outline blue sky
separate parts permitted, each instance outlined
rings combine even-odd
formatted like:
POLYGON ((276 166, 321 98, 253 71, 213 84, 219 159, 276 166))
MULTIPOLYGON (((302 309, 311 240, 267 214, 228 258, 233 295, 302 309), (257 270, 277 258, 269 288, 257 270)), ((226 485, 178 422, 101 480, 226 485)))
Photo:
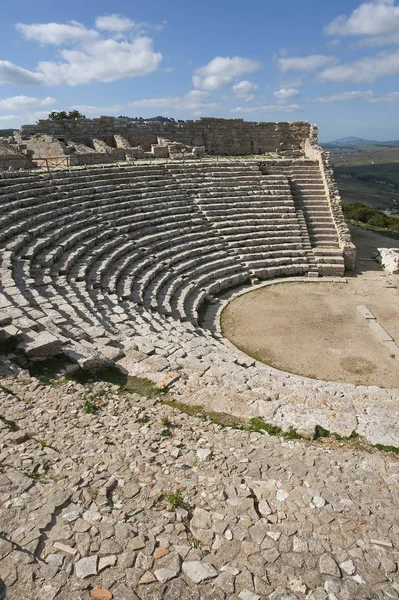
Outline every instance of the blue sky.
POLYGON ((399 4, 394 0, 316 2, 312 0, 203 0, 199 2, 154 0, 143 2, 120 0, 69 0, 63 3, 46 0, 0 0, 0 128, 15 127, 46 117, 50 111, 77 108, 88 117, 103 115, 154 116, 159 114, 184 119, 214 116, 260 121, 308 120, 319 125, 321 141, 352 135, 375 139, 399 139, 399 4))

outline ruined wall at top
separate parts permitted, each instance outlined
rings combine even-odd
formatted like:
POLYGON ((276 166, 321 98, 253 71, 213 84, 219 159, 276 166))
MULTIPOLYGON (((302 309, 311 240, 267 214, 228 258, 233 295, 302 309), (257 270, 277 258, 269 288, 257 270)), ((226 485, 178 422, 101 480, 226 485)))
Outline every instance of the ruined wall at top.
POLYGON ((116 135, 121 135, 133 146, 141 146, 147 151, 151 151, 151 145, 157 143, 157 138, 162 137, 191 146, 204 146, 207 154, 235 155, 258 154, 278 151, 303 150, 306 142, 317 145, 317 128, 306 122, 277 123, 267 122, 252 122, 236 119, 202 118, 196 121, 186 121, 178 123, 147 121, 134 121, 124 118, 102 117, 95 119, 79 119, 75 121, 64 120, 60 121, 41 120, 35 125, 23 125, 19 132, 21 141, 37 134, 46 134, 62 139, 70 139, 88 144, 94 138, 101 139, 108 143, 116 135))
POLYGON ((30 168, 29 167, 31 164, 31 153, 23 151, 26 150, 15 144, 11 144, 8 140, 0 139, 0 170, 6 170, 11 168, 13 170, 30 168))
POLYGON ((63 158, 71 153, 64 142, 61 142, 51 136, 44 133, 39 134, 35 134, 35 136, 29 139, 22 139, 18 137, 27 148, 33 152, 34 158, 63 158))

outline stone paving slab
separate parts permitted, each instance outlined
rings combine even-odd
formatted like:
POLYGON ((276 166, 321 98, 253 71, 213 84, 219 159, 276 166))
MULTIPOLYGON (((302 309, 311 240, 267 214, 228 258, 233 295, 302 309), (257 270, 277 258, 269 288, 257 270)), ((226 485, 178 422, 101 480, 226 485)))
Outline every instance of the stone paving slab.
POLYGON ((369 320, 368 322, 369 326, 373 333, 380 342, 382 342, 393 341, 391 336, 389 334, 377 321, 369 320))
POLYGON ((390 340, 386 341, 384 341, 382 342, 385 347, 396 357, 394 358, 399 358, 399 348, 396 343, 390 340))
POLYGON ((358 312, 366 319, 376 319, 376 318, 370 310, 364 305, 359 305, 357 308, 358 312))

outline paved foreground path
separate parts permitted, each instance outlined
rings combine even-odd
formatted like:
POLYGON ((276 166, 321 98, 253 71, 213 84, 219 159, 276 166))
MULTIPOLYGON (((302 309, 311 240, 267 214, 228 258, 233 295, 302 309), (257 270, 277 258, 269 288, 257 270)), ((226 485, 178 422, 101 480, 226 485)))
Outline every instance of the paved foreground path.
POLYGON ((187 415, 163 404, 160 400, 119 393, 118 387, 99 382, 82 385, 71 381, 46 387, 26 374, 0 378, 0 598, 24 600, 107 599, 123 600, 190 599, 290 600, 310 598, 314 600, 399 598, 399 521, 399 463, 391 453, 363 452, 348 444, 290 441, 260 433, 230 429, 187 415))

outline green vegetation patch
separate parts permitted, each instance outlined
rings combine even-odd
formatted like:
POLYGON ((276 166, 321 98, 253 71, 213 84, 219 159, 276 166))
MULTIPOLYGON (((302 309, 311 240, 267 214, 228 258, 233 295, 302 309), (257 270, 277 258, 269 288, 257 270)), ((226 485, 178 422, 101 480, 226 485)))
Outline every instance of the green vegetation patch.
POLYGON ((175 492, 168 492, 164 493, 164 497, 170 505, 171 509, 174 510, 185 505, 185 503, 184 499, 180 490, 176 490, 175 492))
POLYGON ((393 453, 397 455, 399 455, 399 448, 394 446, 378 444, 377 445, 376 443, 375 448, 381 451, 393 453))
POLYGON ((245 419, 241 419, 227 413, 210 411, 205 411, 203 407, 196 405, 190 405, 182 402, 167 399, 163 400, 163 404, 177 409, 182 412, 191 416, 205 420, 208 419, 214 423, 224 427, 231 427, 235 429, 245 429, 246 421, 245 419))
POLYGON ((399 211, 399 148, 375 148, 377 152, 370 151, 366 146, 357 146, 353 154, 343 150, 333 150, 332 155, 334 166, 334 174, 344 203, 360 202, 380 210, 387 210, 394 214, 399 211))
MULTIPOLYGON (((211 420, 214 423, 224 427, 231 427, 235 429, 262 433, 290 440, 297 440, 308 441, 310 440, 293 429, 285 431, 278 426, 268 423, 261 417, 254 417, 248 420, 240 419, 226 413, 218 413, 205 411, 203 407, 196 405, 192 406, 184 403, 166 400, 162 403, 194 417, 211 420)), ((348 436, 342 436, 326 429, 319 425, 316 425, 314 433, 312 437, 313 441, 324 439, 333 440, 349 444, 353 450, 358 450, 368 452, 375 450, 391 453, 399 455, 399 448, 378 444, 372 445, 364 438, 354 431, 348 436)))
POLYGON ((91 399, 86 399, 83 404, 83 410, 85 414, 95 414, 99 411, 99 407, 96 401, 91 399))
POLYGON ((399 239, 399 217, 389 216, 383 212, 374 208, 365 205, 359 202, 351 202, 353 203, 343 204, 343 209, 345 218, 354 224, 392 238, 399 239))
POLYGON ((361 438, 354 430, 349 436, 342 436, 338 434, 333 433, 319 425, 316 425, 313 439, 317 440, 321 438, 332 438, 339 441, 358 440, 361 438))
POLYGON ((146 378, 133 376, 129 376, 121 372, 121 370, 116 367, 111 366, 100 370, 96 374, 97 379, 119 386, 123 392, 142 395, 148 398, 153 398, 162 393, 162 390, 156 386, 153 382, 146 378))
POLYGON ((286 431, 283 430, 278 426, 273 425, 266 422, 260 417, 256 417, 249 420, 249 424, 246 429, 250 431, 263 432, 263 431, 272 436, 276 436, 281 437, 288 439, 302 439, 304 438, 293 429, 286 431))
POLYGON ((110 366, 99 370, 94 373, 89 371, 85 371, 81 369, 67 377, 83 385, 94 380, 106 382, 119 387, 121 393, 139 394, 148 398, 155 398, 164 392, 151 381, 145 378, 129 376, 116 367, 110 366))

